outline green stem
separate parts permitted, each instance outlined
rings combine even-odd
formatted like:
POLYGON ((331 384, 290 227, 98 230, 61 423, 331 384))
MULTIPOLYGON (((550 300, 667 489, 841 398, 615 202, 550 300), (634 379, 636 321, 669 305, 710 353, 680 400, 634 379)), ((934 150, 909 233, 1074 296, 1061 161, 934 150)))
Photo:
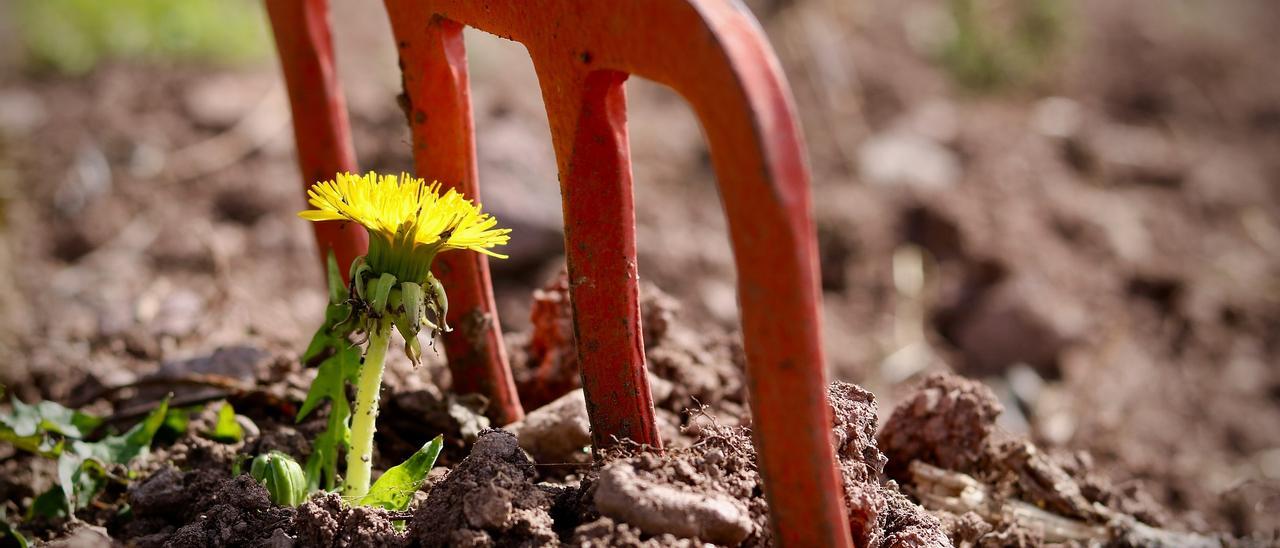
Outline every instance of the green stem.
POLYGON ((389 345, 391 322, 385 319, 378 319, 369 337, 367 348, 360 371, 356 394, 356 404, 353 415, 344 489, 344 495, 355 504, 369 492, 371 478, 372 451, 380 388, 383 374, 385 356, 389 345))

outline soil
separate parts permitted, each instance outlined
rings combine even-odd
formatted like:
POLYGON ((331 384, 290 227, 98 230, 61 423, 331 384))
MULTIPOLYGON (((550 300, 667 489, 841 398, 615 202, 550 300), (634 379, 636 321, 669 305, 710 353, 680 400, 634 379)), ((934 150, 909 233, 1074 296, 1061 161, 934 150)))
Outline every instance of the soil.
MULTIPOLYGON (((1266 0, 1169 6, 1159 0, 1070 2, 1067 45, 1026 82, 985 93, 963 88, 923 48, 942 6, 935 2, 751 1, 790 79, 811 155, 836 444, 856 538, 870 546, 1088 544, 1274 545, 1280 536, 1280 165, 1280 76, 1273 36, 1280 9, 1266 0)), ((334 496, 317 497, 297 509, 273 507, 260 486, 230 473, 236 460, 274 448, 303 459, 324 423, 323 412, 295 425, 294 414, 313 373, 297 360, 326 302, 309 228, 293 216, 301 208, 286 106, 271 96, 279 78, 274 66, 231 68, 181 64, 109 63, 82 77, 0 70, 0 382, 15 398, 54 400, 110 417, 112 428, 126 428, 167 393, 186 406, 227 399, 246 424, 246 440, 230 445, 203 436, 213 412, 196 416, 187 434, 160 439, 129 486, 113 485, 75 520, 28 520, 19 526, 31 538, 69 546, 118 541, 139 545, 634 545, 771 544, 766 504, 754 463, 730 254, 706 149, 693 115, 674 93, 636 78, 629 85, 646 352, 665 454, 624 446, 593 463, 573 344, 553 157, 534 74, 519 46, 476 34, 468 42, 485 207, 514 230, 510 261, 492 261, 501 317, 527 420, 495 431, 476 396, 453 393, 443 358, 428 349, 419 368, 390 352, 374 467, 383 470, 442 432, 447 446, 436 469, 407 513, 347 508, 334 496)), ((411 167, 407 127, 394 99, 399 81, 385 20, 375 11, 335 4, 340 56, 361 168, 400 172, 411 167)), ((55 465, 0 446, 0 505, 16 517, 57 480, 55 465)))

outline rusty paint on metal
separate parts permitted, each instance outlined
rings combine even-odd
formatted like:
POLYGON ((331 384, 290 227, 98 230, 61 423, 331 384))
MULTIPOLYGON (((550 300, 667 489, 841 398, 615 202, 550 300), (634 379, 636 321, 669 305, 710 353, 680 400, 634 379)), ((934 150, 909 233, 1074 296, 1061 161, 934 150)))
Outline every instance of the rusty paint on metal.
MULTIPOLYGON (((441 17, 391 17, 402 68, 404 95, 410 112, 407 118, 412 132, 415 171, 419 177, 439 181, 444 188, 454 188, 467 197, 479 201, 474 129, 467 69, 461 24, 441 17)), ((480 393, 489 399, 488 416, 499 425, 516 421, 524 416, 508 361, 496 309, 487 257, 478 253, 444 253, 436 259, 433 271, 449 292, 450 307, 447 321, 458 329, 444 335, 443 344, 452 375, 454 391, 460 393, 480 393)))
MULTIPOLYGON (((333 178, 336 173, 357 171, 344 97, 337 78, 330 33, 328 4, 326 0, 267 0, 266 5, 283 71, 290 101, 298 159, 304 189, 316 182, 333 178)), ((367 233, 362 227, 348 222, 329 221, 311 223, 319 246, 322 264, 331 249, 341 265, 349 265, 354 258, 364 254, 367 247, 367 233)))

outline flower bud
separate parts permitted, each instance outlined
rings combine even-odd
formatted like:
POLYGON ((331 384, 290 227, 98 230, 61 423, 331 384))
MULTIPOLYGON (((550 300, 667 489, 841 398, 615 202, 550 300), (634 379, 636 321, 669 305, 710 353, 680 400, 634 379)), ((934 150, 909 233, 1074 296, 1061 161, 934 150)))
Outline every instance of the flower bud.
POLYGON ((274 504, 289 506, 296 506, 302 503, 307 498, 307 483, 305 475, 300 465, 289 456, 277 451, 272 451, 266 454, 258 455, 253 461, 251 466, 250 475, 265 486, 274 504))

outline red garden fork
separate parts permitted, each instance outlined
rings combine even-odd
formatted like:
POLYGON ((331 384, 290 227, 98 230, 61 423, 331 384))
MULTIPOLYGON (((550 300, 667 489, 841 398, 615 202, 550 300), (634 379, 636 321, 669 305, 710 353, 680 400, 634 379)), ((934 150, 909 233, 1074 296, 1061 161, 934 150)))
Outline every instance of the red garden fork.
MULTIPOLYGON (((596 448, 625 439, 661 448, 646 375, 638 300, 634 210, 623 82, 632 73, 670 86, 690 103, 705 130, 729 225, 737 269, 755 443, 776 539, 786 546, 849 546, 851 539, 833 448, 820 331, 816 245, 810 213, 809 178, 788 88, 778 64, 755 20, 739 2, 728 0, 385 0, 399 51, 417 175, 474 198, 479 196, 474 133, 462 29, 466 25, 522 43, 532 58, 544 98, 560 174, 571 297, 578 355, 596 448)), ((356 168, 344 103, 335 73, 326 0, 266 0, 290 95, 304 185, 356 168)), ((449 323, 456 327, 443 341, 457 392, 481 392, 491 400, 493 420, 503 424, 523 416, 502 343, 486 258, 478 253, 442 255, 436 262, 436 274, 450 291, 449 323)), ((342 265, 365 251, 363 234, 349 226, 318 224, 316 230, 322 254, 334 249, 342 265)))

